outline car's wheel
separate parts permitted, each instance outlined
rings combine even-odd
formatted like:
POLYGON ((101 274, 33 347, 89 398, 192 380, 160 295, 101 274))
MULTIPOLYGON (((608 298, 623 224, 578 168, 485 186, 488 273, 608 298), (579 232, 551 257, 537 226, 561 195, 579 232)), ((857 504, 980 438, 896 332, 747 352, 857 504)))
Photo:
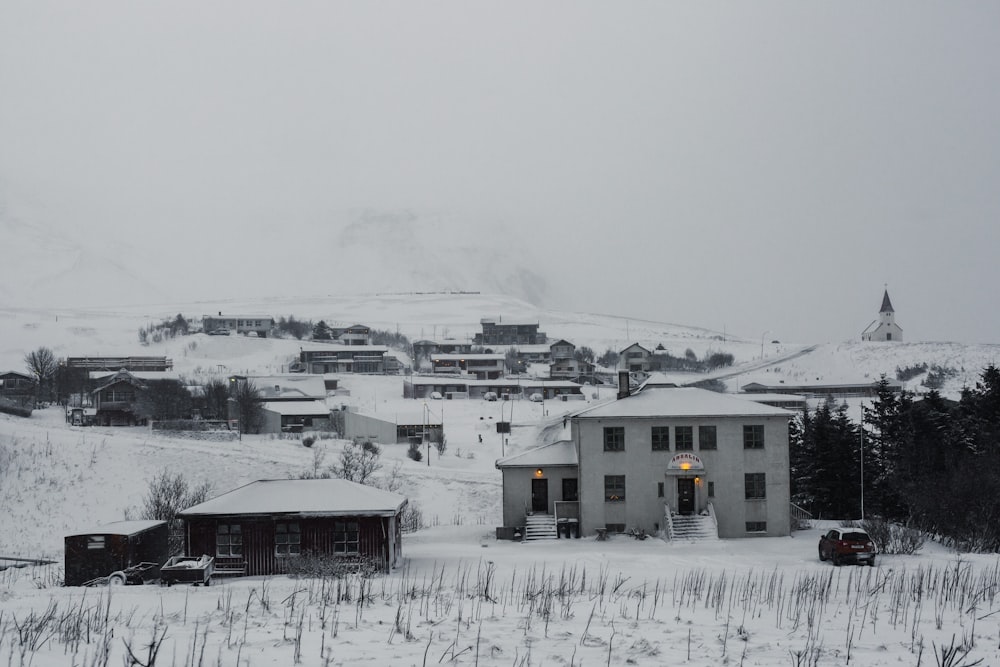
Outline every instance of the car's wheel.
POLYGON ((111 575, 108 579, 108 586, 121 586, 125 585, 126 581, 124 574, 120 573, 116 573, 111 575))
POLYGON ((827 559, 824 554, 821 546, 818 549, 818 554, 819 560, 824 563, 827 559))
POLYGON ((834 566, 840 567, 842 563, 841 560, 840 556, 835 550, 832 555, 832 561, 834 566))
POLYGON ((875 560, 877 560, 873 557, 868 560, 868 564, 870 567, 874 567, 875 565, 875 560))

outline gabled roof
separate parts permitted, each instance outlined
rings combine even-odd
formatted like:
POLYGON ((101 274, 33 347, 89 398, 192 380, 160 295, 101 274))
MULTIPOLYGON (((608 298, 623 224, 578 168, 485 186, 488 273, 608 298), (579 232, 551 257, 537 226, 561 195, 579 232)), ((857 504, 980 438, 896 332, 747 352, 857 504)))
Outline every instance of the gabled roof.
POLYGON ((90 529, 77 531, 66 535, 66 537, 89 535, 131 535, 145 531, 165 524, 165 521, 157 520, 133 520, 131 521, 120 521, 94 527, 90 529))
POLYGON ((9 378, 14 379, 15 377, 18 379, 32 380, 33 378, 26 374, 15 371, 7 371, 0 374, 0 378, 9 378))
POLYGON ((115 384, 123 382, 127 383, 136 388, 143 388, 146 386, 129 371, 123 369, 119 371, 112 376, 104 383, 92 390, 91 394, 95 394, 115 384))
POLYGON ((564 339, 561 339, 549 345, 550 348, 557 346, 570 346, 575 349, 576 346, 572 343, 564 339))
POLYGON ((562 440, 528 450, 524 452, 497 460, 495 465, 498 469, 523 467, 530 468, 564 466, 578 466, 578 460, 576 448, 573 442, 568 440, 562 440))
POLYGON ((885 290, 883 299, 881 307, 879 312, 882 313, 890 312, 894 312, 887 290, 885 290))
POLYGON ((257 515, 338 516, 395 516, 408 502, 405 496, 341 479, 284 479, 280 480, 258 480, 180 512, 179 517, 257 515))
POLYGON ((628 346, 620 351, 619 354, 622 354, 631 349, 636 348, 645 351, 648 355, 651 351, 638 343, 633 343, 628 346))
POLYGON ((261 405, 263 409, 280 415, 289 416, 329 416, 330 409, 324 402, 315 400, 303 400, 301 401, 285 401, 263 402, 261 405))
POLYGON ((323 376, 308 374, 289 374, 287 375, 263 376, 249 376, 257 388, 263 400, 286 399, 302 399, 306 398, 323 399, 327 396, 323 376))
POLYGON ((790 417, 793 413, 788 410, 777 408, 734 396, 692 387, 667 388, 653 387, 642 390, 627 397, 598 405, 575 414, 573 418, 644 417, 680 417, 685 418, 706 417, 790 417))

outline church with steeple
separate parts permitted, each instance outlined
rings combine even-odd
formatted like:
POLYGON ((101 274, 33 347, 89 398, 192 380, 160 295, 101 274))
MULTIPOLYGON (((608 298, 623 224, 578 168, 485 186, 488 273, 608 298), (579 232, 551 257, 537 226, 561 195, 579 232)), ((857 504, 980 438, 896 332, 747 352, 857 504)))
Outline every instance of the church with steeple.
POLYGON ((897 342, 903 341, 902 330, 895 322, 894 308, 893 308, 886 288, 884 295, 878 319, 873 321, 862 333, 862 341, 897 342))

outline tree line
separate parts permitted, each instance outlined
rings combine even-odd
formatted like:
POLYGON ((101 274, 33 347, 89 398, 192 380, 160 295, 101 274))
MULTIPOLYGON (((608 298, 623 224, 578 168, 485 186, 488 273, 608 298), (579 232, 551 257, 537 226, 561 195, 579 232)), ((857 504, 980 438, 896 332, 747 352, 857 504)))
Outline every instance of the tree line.
POLYGON ((992 365, 983 370, 975 386, 964 389, 958 401, 946 399, 933 389, 919 401, 912 392, 895 393, 883 375, 871 406, 864 406, 861 425, 849 419, 845 405, 823 404, 813 411, 806 410, 792 425, 790 441, 792 499, 817 517, 848 518, 874 516, 918 528, 963 551, 1000 552, 1000 370, 992 365))

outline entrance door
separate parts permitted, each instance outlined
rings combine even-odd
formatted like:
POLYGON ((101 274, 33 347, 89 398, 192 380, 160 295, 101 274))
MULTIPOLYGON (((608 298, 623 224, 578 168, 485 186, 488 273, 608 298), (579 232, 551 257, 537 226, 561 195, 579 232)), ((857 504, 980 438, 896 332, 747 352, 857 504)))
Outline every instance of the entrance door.
POLYGON ((539 512, 548 513, 548 479, 532 479, 531 489, 532 493, 532 512, 539 512))
POLYGON ((695 484, 693 478, 677 478, 677 491, 678 513, 682 515, 686 515, 693 514, 695 510, 695 484))

